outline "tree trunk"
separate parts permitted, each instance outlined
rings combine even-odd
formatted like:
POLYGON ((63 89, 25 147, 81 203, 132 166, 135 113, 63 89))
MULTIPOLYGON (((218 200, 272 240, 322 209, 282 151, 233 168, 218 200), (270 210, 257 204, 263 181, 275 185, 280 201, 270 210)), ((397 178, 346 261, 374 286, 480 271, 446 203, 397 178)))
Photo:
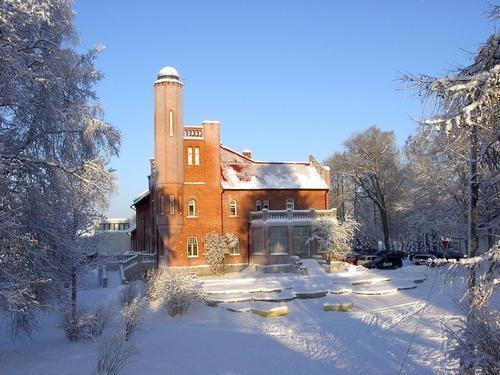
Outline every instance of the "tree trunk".
POLYGON ((379 207, 380 214, 381 218, 381 222, 383 231, 384 242, 385 248, 387 251, 391 250, 390 241, 390 232, 388 216, 387 210, 379 207))
POLYGON ((71 318, 75 320, 77 301, 77 277, 76 268, 72 268, 71 279, 71 295, 70 308, 71 318))
MULTIPOLYGON (((477 166, 478 152, 478 132, 477 125, 473 123, 470 135, 470 150, 469 154, 470 172, 469 201, 469 257, 475 257, 478 253, 478 206, 479 190, 477 166)), ((476 271, 474 266, 470 267, 469 282, 469 293, 472 293, 472 289, 475 287, 476 281, 476 271)))

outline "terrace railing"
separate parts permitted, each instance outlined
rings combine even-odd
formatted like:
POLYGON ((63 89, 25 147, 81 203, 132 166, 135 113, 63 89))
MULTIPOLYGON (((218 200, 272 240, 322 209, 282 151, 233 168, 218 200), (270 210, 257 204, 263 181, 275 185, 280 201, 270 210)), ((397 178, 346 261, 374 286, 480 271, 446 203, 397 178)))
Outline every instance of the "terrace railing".
POLYGON ((307 210, 265 210, 250 213, 250 221, 259 220, 265 221, 272 220, 282 221, 293 220, 313 220, 323 218, 336 218, 336 209, 324 210, 317 210, 313 209, 307 210))

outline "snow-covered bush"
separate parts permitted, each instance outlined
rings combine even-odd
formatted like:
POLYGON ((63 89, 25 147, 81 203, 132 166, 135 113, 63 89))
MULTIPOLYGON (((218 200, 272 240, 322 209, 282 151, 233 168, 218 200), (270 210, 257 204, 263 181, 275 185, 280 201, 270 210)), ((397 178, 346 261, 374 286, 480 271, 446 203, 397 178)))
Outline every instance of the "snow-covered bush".
POLYGON ((144 293, 144 287, 141 281, 135 281, 123 286, 120 292, 119 299, 120 297, 120 302, 122 306, 123 307, 131 303, 135 298, 143 295, 144 293))
POLYGON ((316 242, 320 252, 324 253, 328 260, 342 260, 351 249, 353 240, 359 228, 359 224, 356 220, 349 216, 346 216, 345 220, 339 221, 335 218, 321 218, 314 221, 313 226, 313 230, 308 242, 316 242))
POLYGON ((103 330, 108 326, 112 319, 113 315, 111 308, 107 305, 98 305, 94 312, 95 321, 94 324, 91 328, 91 333, 93 337, 97 337, 102 335, 103 330))
POLYGON ((95 337, 93 333, 96 332, 96 328, 98 319, 95 314, 84 309, 78 309, 73 312, 70 306, 69 308, 65 309, 60 319, 59 327, 63 329, 68 340, 71 341, 78 341, 84 339, 94 339, 95 337))
POLYGON ((179 315, 184 314, 193 303, 203 301, 203 294, 198 282, 198 278, 196 274, 190 273, 178 273, 168 270, 152 270, 148 272, 147 279, 148 281, 147 286, 148 296, 151 300, 159 302, 166 310, 168 314, 172 317, 179 315))
POLYGON ((123 335, 116 333, 114 335, 104 338, 98 347, 97 365, 93 375, 118 375, 123 367, 129 362, 131 356, 135 354, 136 352, 135 346, 129 341, 125 341, 123 335))
POLYGON ((205 258, 211 269, 216 275, 223 275, 225 272, 225 263, 226 259, 230 254, 231 247, 237 245, 238 238, 234 234, 230 233, 221 234, 213 232, 206 235, 203 240, 205 248, 205 258))
POLYGON ((139 325, 140 321, 140 317, 144 307, 145 303, 145 299, 140 296, 136 296, 131 300, 126 302, 123 306, 120 312, 123 319, 125 323, 125 341, 128 341, 132 335, 137 329, 139 325))
POLYGON ((461 368, 464 372, 462 373, 468 373, 466 370, 473 370, 469 373, 487 374, 495 375, 500 373, 500 314, 498 310, 480 309, 472 309, 463 303, 459 305, 463 310, 466 317, 459 319, 456 327, 452 329, 447 326, 453 344, 453 348, 450 352, 451 357, 461 360, 461 368))
POLYGON ((467 259, 462 259, 458 262, 451 262, 446 272, 448 279, 452 284, 463 279, 464 273, 474 269, 474 287, 469 286, 466 295, 457 303, 463 313, 463 317, 458 318, 458 324, 453 327, 445 324, 450 334, 454 349, 449 352, 451 357, 460 359, 461 372, 465 373, 492 374, 500 374, 500 313, 495 307, 490 305, 493 295, 498 294, 500 283, 498 276, 500 269, 500 246, 481 255, 467 259))

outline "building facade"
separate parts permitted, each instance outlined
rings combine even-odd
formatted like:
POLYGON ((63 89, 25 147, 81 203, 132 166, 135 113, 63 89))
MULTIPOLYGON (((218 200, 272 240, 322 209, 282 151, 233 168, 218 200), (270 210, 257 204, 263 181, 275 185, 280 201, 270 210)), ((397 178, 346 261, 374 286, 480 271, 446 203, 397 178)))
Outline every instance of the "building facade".
POLYGON ((289 264, 289 256, 296 254, 309 258, 315 249, 305 240, 310 233, 312 220, 320 216, 334 216, 336 211, 328 209, 328 198, 330 175, 328 168, 320 165, 312 156, 308 162, 264 162, 254 160, 250 151, 237 152, 221 144, 219 121, 203 121, 200 125, 192 126, 183 124, 183 84, 176 70, 166 66, 159 73, 154 85, 155 100, 154 123, 154 158, 150 160, 149 188, 135 199, 132 206, 136 211, 136 226, 132 232, 133 250, 155 252, 159 263, 171 267, 192 270, 202 273, 208 269, 204 256, 203 237, 210 232, 233 233, 238 237, 240 243, 231 250, 227 265, 234 270, 242 269, 249 264, 256 264, 263 267, 276 267, 289 264))
POLYGON ((108 219, 96 220, 94 223, 94 228, 91 234, 99 237, 104 254, 109 255, 122 253, 131 250, 132 245, 129 234, 129 230, 131 227, 131 223, 130 219, 124 218, 106 218, 108 219))

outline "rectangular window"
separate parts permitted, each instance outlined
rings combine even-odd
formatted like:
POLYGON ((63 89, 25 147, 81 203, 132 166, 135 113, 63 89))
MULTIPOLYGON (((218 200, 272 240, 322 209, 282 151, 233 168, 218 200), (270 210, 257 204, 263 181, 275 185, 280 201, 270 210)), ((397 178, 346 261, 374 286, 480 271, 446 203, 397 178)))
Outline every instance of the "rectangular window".
POLYGON ((309 242, 310 234, 310 227, 293 227, 293 253, 301 258, 309 258, 310 252, 310 246, 309 242))
POLYGON ((193 165, 193 149, 192 147, 188 147, 188 165, 193 165))
POLYGON ((230 255, 240 255, 240 251, 239 240, 238 238, 234 243, 232 243, 229 250, 230 250, 230 255))
POLYGON ((263 203, 263 207, 261 208, 269 210, 270 204, 269 205, 269 200, 264 200, 263 203))
POLYGON ((287 244, 288 240, 288 227, 270 227, 271 247, 271 253, 281 254, 282 253, 288 253, 288 248, 287 244))
POLYGON ((230 203, 230 216, 237 216, 237 204, 235 200, 231 200, 230 203))
POLYGON ((262 232, 262 228, 258 227, 254 227, 256 228, 252 228, 252 252, 255 253, 261 253, 262 251, 262 238, 263 240, 262 232))
POLYGON ((170 195, 169 198, 169 212, 170 214, 174 214, 175 212, 175 199, 174 195, 170 195))
POLYGON ((194 164, 198 166, 199 164, 200 166, 200 156, 199 147, 195 147, 194 150, 194 164))
POLYGON ((165 197, 166 196, 162 195, 160 197, 160 212, 161 214, 165 214, 165 197))
POLYGON ((169 112, 169 134, 171 138, 173 135, 174 120, 173 116, 173 112, 171 109, 169 112))
POLYGON ((187 256, 190 257, 198 257, 198 242, 196 237, 189 237, 187 240, 187 256))

